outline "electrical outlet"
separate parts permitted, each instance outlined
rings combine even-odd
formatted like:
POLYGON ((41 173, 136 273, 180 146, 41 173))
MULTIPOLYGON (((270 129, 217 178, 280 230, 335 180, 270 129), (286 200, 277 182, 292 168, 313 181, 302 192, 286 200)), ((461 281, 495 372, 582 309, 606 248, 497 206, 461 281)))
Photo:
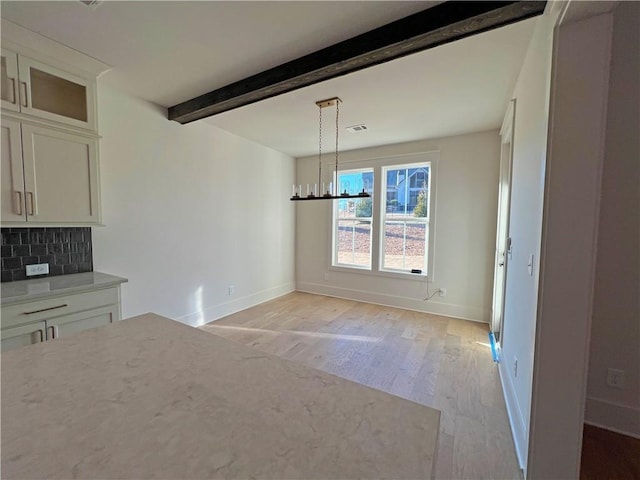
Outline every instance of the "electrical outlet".
POLYGON ((514 378, 517 378, 518 372, 518 359, 516 358, 514 358, 513 366, 514 374, 514 378))
POLYGON ((441 297, 446 297, 447 293, 447 289, 445 288, 440 288, 438 294, 441 297))
POLYGON ((609 368, 607 371, 607 385, 611 387, 620 389, 624 389, 625 385, 625 371, 617 369, 609 368))
POLYGON ((235 285, 229 285, 228 288, 228 295, 231 296, 235 293, 235 285))
POLYGON ((47 263, 43 263, 41 264, 27 265, 26 268, 26 276, 41 275, 48 274, 49 272, 49 264, 47 263))

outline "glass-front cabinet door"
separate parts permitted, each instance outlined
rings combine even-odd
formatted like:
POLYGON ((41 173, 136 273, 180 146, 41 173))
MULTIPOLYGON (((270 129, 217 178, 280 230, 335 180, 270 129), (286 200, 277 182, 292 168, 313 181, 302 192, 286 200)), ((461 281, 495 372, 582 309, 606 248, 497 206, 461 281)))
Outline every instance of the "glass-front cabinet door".
POLYGON ((94 101, 95 97, 95 83, 31 59, 27 57, 20 56, 18 60, 19 70, 19 88, 20 108, 21 112, 91 130, 96 130, 94 101))
POLYGON ((18 91, 18 71, 17 54, 2 48, 0 57, 1 71, 0 77, 1 103, 2 109, 16 111, 20 111, 18 91))

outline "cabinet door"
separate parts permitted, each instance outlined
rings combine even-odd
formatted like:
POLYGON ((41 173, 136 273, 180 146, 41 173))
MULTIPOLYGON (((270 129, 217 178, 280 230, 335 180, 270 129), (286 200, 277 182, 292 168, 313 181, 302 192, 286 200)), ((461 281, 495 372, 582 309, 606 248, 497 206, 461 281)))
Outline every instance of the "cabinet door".
POLYGON ((0 126, 1 159, 1 177, 0 181, 1 189, 1 195, 0 199, 1 209, 1 220, 4 222, 26 222, 26 216, 22 156, 22 152, 20 128, 20 123, 15 121, 2 118, 0 126))
POLYGON ((19 91, 21 112, 78 127, 96 130, 95 111, 95 82, 68 73, 20 55, 18 59, 20 86, 19 91))
POLYGON ((107 325, 119 320, 119 308, 117 304, 103 307, 56 318, 52 320, 47 320, 46 324, 47 328, 46 339, 55 339, 89 329, 107 325))
POLYGON ((97 139, 36 126, 22 124, 22 138, 24 165, 27 223, 99 223, 100 218, 99 209, 97 139))
POLYGON ((32 324, 5 329, 0 332, 1 344, 0 348, 2 352, 12 349, 44 341, 46 336, 45 333, 45 322, 38 322, 32 324))
POLYGON ((1 67, 0 81, 1 105, 2 109, 16 111, 20 111, 18 91, 18 71, 17 54, 5 49, 1 49, 0 63, 1 67))

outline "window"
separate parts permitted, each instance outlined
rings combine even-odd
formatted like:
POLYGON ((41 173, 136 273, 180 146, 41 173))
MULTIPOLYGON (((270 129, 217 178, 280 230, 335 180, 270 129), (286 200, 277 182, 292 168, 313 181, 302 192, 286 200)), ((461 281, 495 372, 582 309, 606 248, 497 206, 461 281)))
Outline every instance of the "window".
POLYGON ((372 197, 359 199, 355 198, 349 199, 342 199, 335 201, 334 222, 334 246, 333 265, 340 266, 346 266, 358 268, 371 269, 373 193, 373 169, 362 169, 356 170, 340 171, 338 177, 338 185, 341 193, 345 191, 350 194, 357 194, 364 188, 372 197))
POLYGON ((414 269, 427 273, 429 213, 430 203, 429 174, 430 168, 429 164, 412 164, 402 166, 382 167, 382 175, 386 184, 383 188, 386 197, 382 199, 383 208, 381 226, 381 269, 393 271, 410 271, 414 269))
POLYGON ((369 161, 373 168, 353 169, 339 172, 338 183, 341 192, 356 194, 364 188, 372 197, 361 199, 342 199, 334 201, 334 214, 332 266, 367 270, 378 275, 416 275, 411 271, 419 270, 421 275, 433 278, 433 223, 435 165, 438 157, 437 151, 397 158, 404 164, 389 158, 369 161))

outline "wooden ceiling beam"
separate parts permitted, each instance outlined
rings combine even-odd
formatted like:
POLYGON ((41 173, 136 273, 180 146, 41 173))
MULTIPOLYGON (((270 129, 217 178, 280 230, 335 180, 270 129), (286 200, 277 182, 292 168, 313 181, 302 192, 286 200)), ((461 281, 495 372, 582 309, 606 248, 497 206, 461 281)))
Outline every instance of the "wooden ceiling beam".
POLYGON ((204 94, 169 108, 168 118, 183 124, 191 122, 359 70, 519 21, 542 14, 546 5, 546 1, 448 1, 325 48, 204 94))

